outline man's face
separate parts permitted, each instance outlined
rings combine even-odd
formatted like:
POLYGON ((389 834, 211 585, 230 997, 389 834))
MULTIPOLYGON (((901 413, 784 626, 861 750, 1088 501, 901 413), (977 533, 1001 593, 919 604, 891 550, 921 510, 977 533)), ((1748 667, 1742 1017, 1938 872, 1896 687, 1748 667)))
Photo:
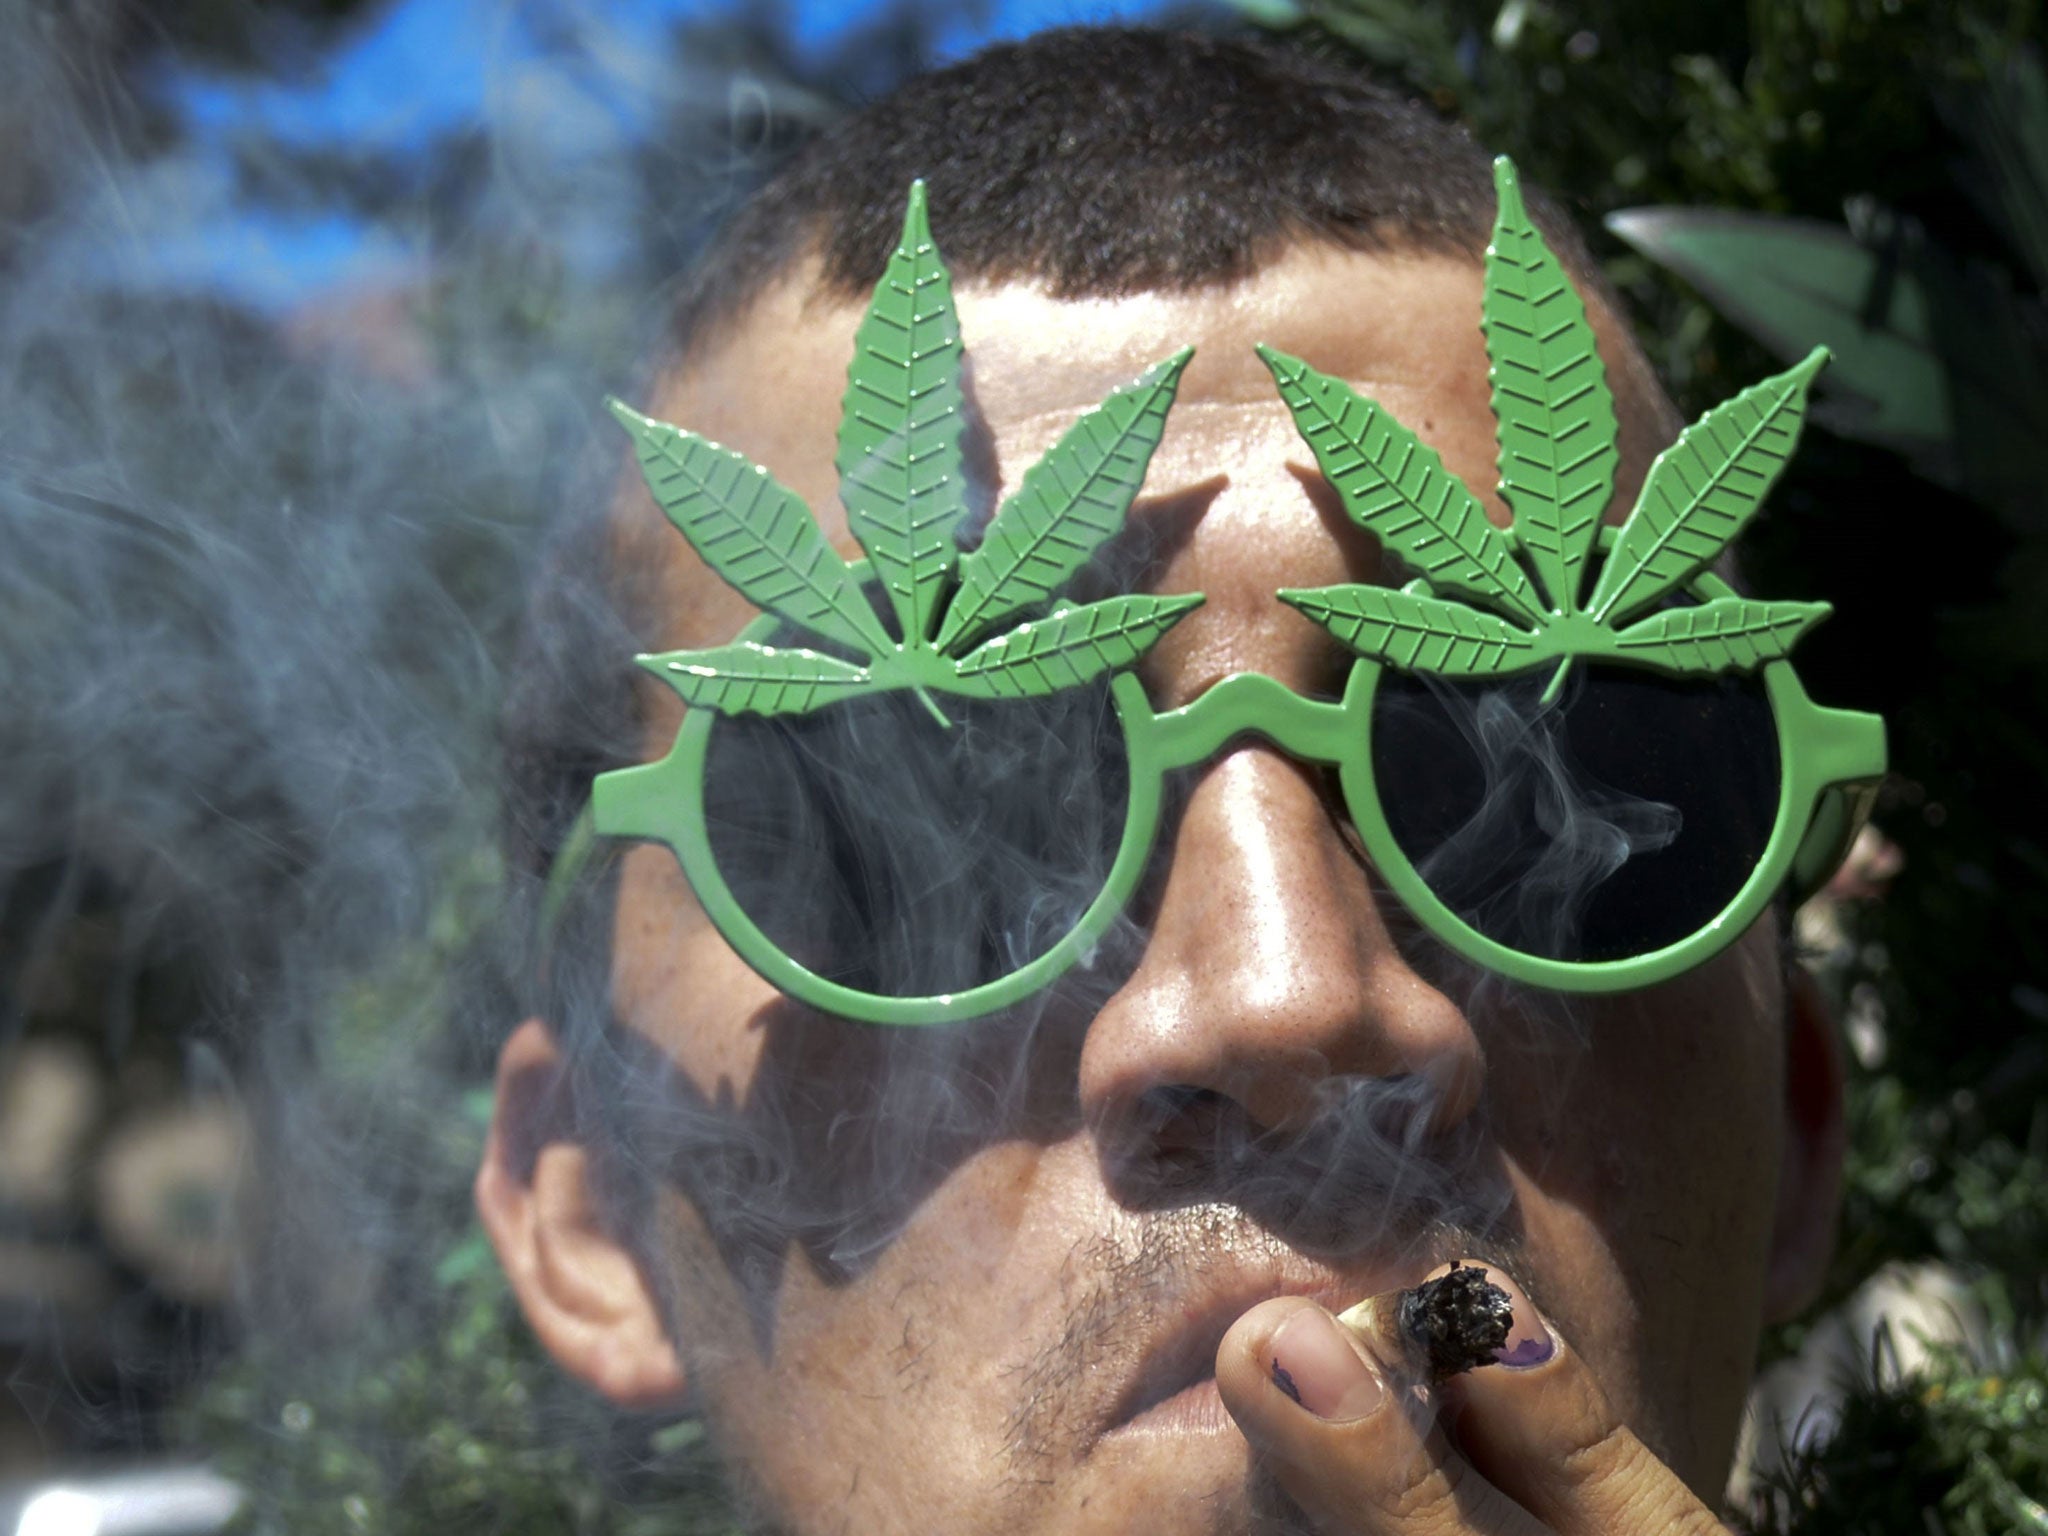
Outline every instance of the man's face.
MULTIPOLYGON (((1623 1418, 1706 1498, 1719 1494, 1766 1304, 1785 1120, 1779 955, 1767 922, 1693 974, 1636 996, 1534 1007, 1503 986, 1459 999, 1425 981, 1321 771, 1246 739, 1186 778, 1138 910, 1140 939, 1095 995, 1053 993, 1026 1016, 936 1030, 890 1030, 811 1015, 756 978, 708 924, 667 851, 642 845, 625 856, 616 912, 615 1003, 631 1049, 647 1057, 631 1128, 657 1189, 640 1263, 720 1444, 776 1522, 793 1530, 1142 1532, 1240 1528, 1273 1502, 1210 1378, 1218 1339, 1257 1300, 1300 1292, 1336 1309, 1456 1255, 1503 1263, 1592 1366, 1623 1418)), ((1156 707, 1174 707, 1239 671, 1263 672, 1304 693, 1334 693, 1346 663, 1326 634, 1274 599, 1277 588, 1378 580, 1375 544, 1347 523, 1251 348, 1263 340, 1346 380, 1417 431, 1501 521, 1476 263, 1438 256, 1355 254, 1299 248, 1247 283, 1190 294, 1060 302, 1019 284, 957 288, 971 389, 1002 495, 1083 410, 1186 342, 1198 348, 1131 520, 1136 586, 1208 599, 1153 649, 1141 672, 1156 707)), ((857 555, 835 496, 834 439, 859 304, 820 297, 800 271, 669 383, 651 410, 761 462, 816 509, 835 546, 857 555)), ((637 494, 620 539, 633 558, 665 561, 666 645, 722 644, 751 616, 637 494)), ((1669 430, 1666 408, 1610 317, 1595 313, 1623 424, 1617 518, 1669 430)), ((679 717, 672 696, 649 689, 646 757, 666 751, 679 717)))

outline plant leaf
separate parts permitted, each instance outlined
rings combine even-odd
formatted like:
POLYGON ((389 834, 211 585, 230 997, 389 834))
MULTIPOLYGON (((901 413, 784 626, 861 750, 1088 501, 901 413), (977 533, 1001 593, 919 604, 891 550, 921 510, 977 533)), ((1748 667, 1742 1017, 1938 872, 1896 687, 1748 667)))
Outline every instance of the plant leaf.
POLYGON ((653 420, 610 398, 608 408, 635 438, 636 452, 649 489, 664 512, 702 558, 724 581, 760 608, 853 649, 871 654, 891 646, 845 562, 830 548, 802 500, 744 456, 668 424, 653 420))
POLYGON ((1782 658, 1805 633, 1832 612, 1830 604, 1755 600, 1726 596, 1692 606, 1663 610, 1635 623, 1614 637, 1617 658, 1677 673, 1718 673, 1733 670, 1750 671, 1764 661, 1782 658))
POLYGON ((1964 187, 1992 218, 2006 229, 2037 291, 2048 284, 2048 75, 2033 50, 2008 52, 1997 47, 1988 28, 1976 38, 1987 89, 1971 92, 1958 114, 1987 174, 1964 180, 1964 187))
POLYGON ((1278 595, 1359 653, 1399 668, 1456 677, 1494 676, 1538 665, 1552 655, 1539 636, 1463 603, 1381 587, 1342 585, 1310 590, 1282 589, 1278 595))
POLYGON ((1646 208, 1617 211, 1605 219, 1608 229, 1636 250, 1676 272, 1705 295, 1715 308, 1783 358, 1799 358, 1816 340, 1831 349, 1831 390, 1854 392, 1862 405, 1840 413, 1857 436, 1897 445, 1946 444, 1953 431, 1949 387, 1932 336, 1929 297, 1910 265, 1863 246, 1845 226, 1783 216, 1711 210, 1646 208))
POLYGON ((1561 266, 1527 216, 1512 163, 1502 156, 1494 161, 1499 210, 1486 255, 1482 326, 1491 363, 1492 405, 1498 424, 1500 490, 1514 512, 1514 529, 1553 607, 1564 614, 1575 612, 1587 565, 1612 488, 1617 460, 1617 423, 1601 360, 1582 303, 1561 266))
POLYGON ((1809 385, 1829 354, 1818 346, 1800 365, 1751 387, 1707 413, 1653 462, 1637 504, 1614 543, 1587 609, 1593 617, 1614 627, 1667 594, 1718 556, 1756 512, 1797 444, 1809 385))
POLYGON ((1084 414, 1024 476, 1020 487, 998 510, 981 545, 961 560, 961 580, 935 642, 942 652, 960 649, 1012 614, 1052 598, 1099 547, 1118 531, 1143 481, 1192 348, 1185 348, 1084 414))
POLYGON ((1203 601, 1200 594, 1166 596, 1128 595, 1056 610, 1040 620, 1023 623, 976 648, 954 664, 956 691, 981 698, 1008 698, 1043 695, 1087 682, 1100 675, 1132 664, 1177 621, 1203 601))
POLYGON ((640 656, 637 663, 673 688, 690 705, 729 715, 743 713, 770 715, 806 713, 819 706, 872 688, 869 670, 808 649, 772 647, 744 641, 717 648, 640 656))
POLYGON ((946 268, 930 236, 922 181, 912 185, 901 236, 857 333, 843 404, 836 461, 850 526, 885 585, 905 641, 917 644, 927 639, 946 579, 958 555, 953 531, 969 505, 962 450, 961 342, 946 268))
POLYGON ((1440 458, 1380 406, 1288 354, 1260 344, 1258 350, 1325 475, 1343 498, 1349 515, 1420 572, 1435 588, 1461 592, 1538 626, 1546 616, 1536 592, 1514 558, 1510 545, 1461 481, 1443 468, 1440 458))

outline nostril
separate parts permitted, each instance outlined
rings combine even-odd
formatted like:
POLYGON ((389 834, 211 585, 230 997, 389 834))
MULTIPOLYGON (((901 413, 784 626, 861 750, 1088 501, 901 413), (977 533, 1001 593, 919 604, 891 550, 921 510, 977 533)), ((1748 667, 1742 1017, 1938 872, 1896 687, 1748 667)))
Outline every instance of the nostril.
POLYGON ((1116 1171, 1112 1181, 1129 1196, 1153 1199, 1182 1195, 1195 1188, 1217 1184, 1220 1171, 1240 1155, 1248 1127, 1242 1111, 1227 1094, 1193 1084, 1167 1084, 1150 1088, 1132 1098, 1105 1135, 1104 1150, 1116 1171))
POLYGON ((1505 1201, 1489 1185, 1483 1131, 1472 1119, 1436 1126, 1441 1091, 1426 1073, 1330 1075, 1303 1090, 1288 1125, 1262 1123, 1237 1093, 1186 1082, 1160 1084, 1131 1096, 1112 1120, 1097 1125, 1109 1193, 1132 1209, 1165 1209, 1205 1203, 1232 1206, 1305 1251, 1337 1255, 1414 1238, 1429 1220, 1449 1210, 1478 1223, 1497 1219, 1505 1201))
POLYGON ((1134 1118, 1136 1129, 1160 1154, 1214 1154, 1223 1128, 1221 1122, 1232 1106, 1227 1096, 1216 1090, 1193 1085, 1174 1084, 1150 1089, 1140 1095, 1134 1118))
POLYGON ((1183 1115, 1199 1112, 1220 1102, 1224 1096, 1216 1090, 1188 1084, 1173 1084, 1149 1089, 1140 1096, 1139 1114, 1154 1131, 1162 1129, 1183 1115))
POLYGON ((1163 1176, 1209 1177, 1224 1175, 1248 1162, 1335 1141, 1365 1141, 1383 1149, 1414 1155, 1435 1133, 1444 1095, 1430 1073, 1399 1073, 1381 1077, 1344 1074, 1325 1076, 1296 1089, 1287 1124, 1262 1123, 1239 1098, 1214 1088, 1182 1083, 1154 1086, 1137 1095, 1122 1118, 1119 1137, 1126 1158, 1147 1161, 1163 1176))

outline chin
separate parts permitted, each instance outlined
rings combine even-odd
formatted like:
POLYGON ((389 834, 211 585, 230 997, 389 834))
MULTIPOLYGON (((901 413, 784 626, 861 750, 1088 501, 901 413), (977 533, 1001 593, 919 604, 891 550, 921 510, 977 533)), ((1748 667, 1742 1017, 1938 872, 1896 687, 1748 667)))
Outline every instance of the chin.
POLYGON ((917 1468, 900 1464, 891 1470, 891 1486, 881 1486, 869 1475, 847 1479, 849 1498, 826 1509, 777 1509, 772 1496, 762 1500, 757 1480, 755 1519, 745 1528, 781 1536, 1057 1536, 1308 1536, 1313 1528, 1254 1461, 1249 1448, 1223 1408, 1212 1378, 1185 1390, 1101 1438, 1075 1462, 1037 1466, 991 1449, 983 1463, 1003 1468, 986 1483, 974 1487, 913 1484, 917 1468))
POLYGON ((1102 1439, 1088 1457, 1085 1484, 1039 1529, 1049 1532, 1114 1532, 1140 1536, 1296 1536, 1308 1536, 1307 1521, 1261 1468, 1225 1410, 1212 1377, 1175 1395, 1102 1439))

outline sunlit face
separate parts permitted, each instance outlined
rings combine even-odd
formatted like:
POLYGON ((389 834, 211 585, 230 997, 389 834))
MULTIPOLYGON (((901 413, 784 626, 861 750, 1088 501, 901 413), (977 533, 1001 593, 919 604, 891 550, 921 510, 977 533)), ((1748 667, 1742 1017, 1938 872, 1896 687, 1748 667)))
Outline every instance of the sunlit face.
MULTIPOLYGON (((1507 996, 1467 1010, 1412 969, 1322 773, 1247 741, 1191 776, 1140 910, 1144 943, 1097 995, 1053 995, 1031 1018, 893 1032, 810 1015, 759 981, 706 922, 666 850, 632 850, 619 885, 614 976, 618 1014, 650 1066, 634 1121, 659 1189, 642 1261, 664 1288, 669 1328, 725 1450, 776 1522, 795 1530, 1137 1532, 1242 1529, 1276 1508, 1210 1379, 1218 1338, 1255 1301, 1300 1292, 1338 1307, 1460 1252, 1503 1260, 1596 1371, 1623 1417, 1705 1497, 1719 1494, 1761 1323, 1782 1141, 1782 997, 1768 924, 1696 972, 1651 992, 1536 1015, 1507 996), (1410 1185, 1445 1195, 1448 1232, 1358 1194, 1387 1176, 1345 1166, 1363 1148, 1402 1154, 1410 1185), (1344 1116, 1408 1111, 1352 1135, 1344 1116)), ((972 389, 1004 493, 1082 410, 1185 342, 1198 348, 1131 522, 1148 534, 1141 586, 1208 597, 1148 658, 1143 675, 1156 706, 1183 703, 1235 671, 1266 672, 1304 693, 1331 692, 1345 665, 1327 636, 1273 598, 1276 589, 1376 579, 1376 549, 1339 511, 1251 347, 1264 340, 1349 381, 1419 432, 1501 521, 1475 262, 1303 248, 1234 288, 1062 303, 1020 284, 957 288, 972 389)), ((651 409, 762 462, 817 509, 836 545, 857 555, 835 498, 834 435, 859 304, 820 298, 800 272, 672 380, 651 409)), ((636 492, 626 525, 633 557, 666 561, 673 646, 720 644, 751 617, 636 492)), ((1595 314, 1623 422, 1618 517, 1668 430, 1668 411, 1609 316, 1595 314)), ((679 706, 650 688, 647 757, 667 749, 679 706)))

